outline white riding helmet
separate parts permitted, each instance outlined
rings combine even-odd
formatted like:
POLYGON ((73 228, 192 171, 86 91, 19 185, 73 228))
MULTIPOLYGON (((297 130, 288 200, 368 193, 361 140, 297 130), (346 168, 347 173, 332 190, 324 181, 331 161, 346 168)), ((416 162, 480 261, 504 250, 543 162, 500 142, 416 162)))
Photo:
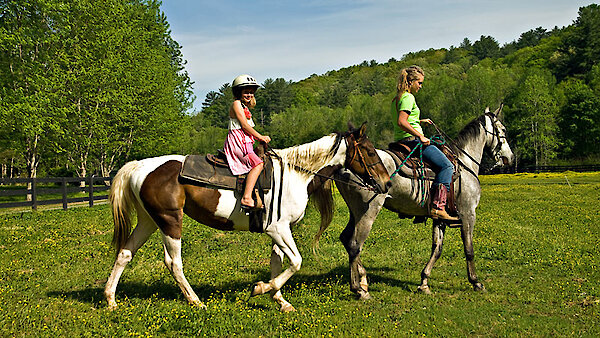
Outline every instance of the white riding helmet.
POLYGON ((251 87, 257 88, 260 87, 260 86, 255 79, 251 76, 247 74, 243 74, 245 75, 240 75, 233 80, 232 84, 232 88, 251 87))

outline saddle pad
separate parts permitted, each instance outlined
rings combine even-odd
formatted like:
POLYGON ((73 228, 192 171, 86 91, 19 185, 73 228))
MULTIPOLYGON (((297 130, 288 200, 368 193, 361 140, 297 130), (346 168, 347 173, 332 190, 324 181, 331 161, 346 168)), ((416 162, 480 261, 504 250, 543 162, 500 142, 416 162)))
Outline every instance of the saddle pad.
MULTIPOLYGON (((246 175, 234 176, 228 167, 217 166, 207 160, 205 155, 186 155, 180 174, 180 178, 186 180, 188 184, 193 184, 231 190, 238 190, 238 178, 245 178, 246 175)), ((264 191, 270 190, 271 184, 273 167, 270 157, 264 159, 265 164, 257 183, 257 188, 260 187, 264 191)))

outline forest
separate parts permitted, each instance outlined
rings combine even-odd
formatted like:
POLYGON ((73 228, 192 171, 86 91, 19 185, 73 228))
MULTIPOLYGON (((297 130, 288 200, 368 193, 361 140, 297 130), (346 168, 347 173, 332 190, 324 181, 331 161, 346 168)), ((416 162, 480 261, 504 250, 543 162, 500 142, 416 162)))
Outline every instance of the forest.
MULTIPOLYGON (((66 176, 107 175, 129 160, 171 153, 185 154, 214 152, 222 146, 227 132, 228 108, 232 101, 230 84, 226 83, 207 94, 200 111, 189 112, 195 99, 179 45, 170 35, 169 25, 156 0, 108 0, 98 4, 90 0, 33 0, 24 4, 16 0, 3 0, 0 19, 0 160, 3 176, 66 176)), ((424 117, 430 118, 452 138, 472 119, 482 114, 487 105, 493 110, 503 103, 503 116, 511 146, 517 157, 517 165, 596 164, 600 161, 600 45, 600 6, 593 4, 579 9, 578 16, 571 25, 550 30, 538 27, 523 33, 513 41, 502 45, 492 36, 482 36, 475 42, 466 38, 456 46, 418 51, 392 57, 384 64, 373 60, 294 82, 282 78, 265 79, 256 94, 257 105, 252 111, 259 131, 272 137, 275 149, 311 141, 331 132, 346 130, 347 121, 359 124, 367 120, 369 137, 381 149, 393 140, 390 106, 400 68, 415 64, 426 70, 425 84, 416 97, 424 117)))

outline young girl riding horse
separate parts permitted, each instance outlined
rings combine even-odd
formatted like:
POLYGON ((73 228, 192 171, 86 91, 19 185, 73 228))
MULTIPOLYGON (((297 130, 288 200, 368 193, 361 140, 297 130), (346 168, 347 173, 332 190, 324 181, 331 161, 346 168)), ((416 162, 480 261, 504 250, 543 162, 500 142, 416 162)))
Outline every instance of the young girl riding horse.
POLYGON ((256 104, 254 94, 259 85, 253 77, 249 75, 240 75, 233 80, 232 89, 234 100, 229 110, 229 131, 224 146, 225 153, 231 170, 234 175, 240 175, 248 173, 243 196, 241 200, 242 209, 249 210, 256 207, 255 203, 252 197, 252 191, 257 180, 264 166, 263 162, 255 153, 253 149, 254 140, 259 140, 260 142, 269 143, 272 138, 260 134, 254 128, 255 125, 252 119, 252 115, 249 108, 253 108, 256 104))

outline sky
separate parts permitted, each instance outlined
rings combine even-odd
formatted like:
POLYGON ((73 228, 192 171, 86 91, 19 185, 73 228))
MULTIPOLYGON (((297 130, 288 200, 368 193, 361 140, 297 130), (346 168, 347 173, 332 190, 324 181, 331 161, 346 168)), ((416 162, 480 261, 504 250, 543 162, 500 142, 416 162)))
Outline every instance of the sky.
POLYGON ((571 25, 578 16, 578 9, 594 2, 574 0, 376 0, 259 0, 255 1, 203 0, 163 0, 161 7, 171 27, 171 35, 182 47, 186 70, 194 83, 193 87, 196 98, 194 109, 199 111, 208 91, 215 91, 241 74, 251 74, 260 84, 266 79, 282 78, 296 82, 315 74, 321 75, 327 72, 373 60, 383 64, 391 58, 399 59, 405 54, 431 48, 447 48, 460 45, 465 37, 476 42, 482 35, 494 37, 501 45, 518 39, 521 33, 539 27, 549 29, 571 25))

